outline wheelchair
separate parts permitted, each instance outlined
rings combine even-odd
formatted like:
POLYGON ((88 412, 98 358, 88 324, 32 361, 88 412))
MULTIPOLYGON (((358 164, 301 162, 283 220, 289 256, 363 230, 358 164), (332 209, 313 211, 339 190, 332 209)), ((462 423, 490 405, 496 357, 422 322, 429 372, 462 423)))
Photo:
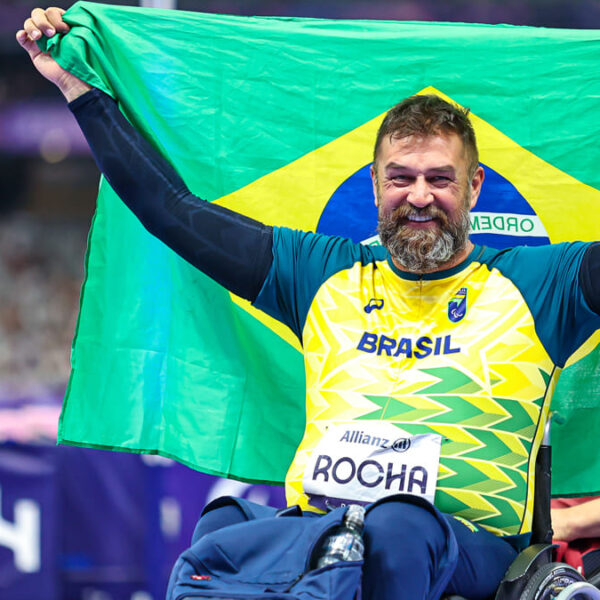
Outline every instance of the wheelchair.
MULTIPOLYGON (((553 561, 556 545, 552 544, 552 532, 550 509, 551 487, 551 471, 550 418, 546 424, 543 439, 536 460, 535 502, 532 529, 531 545, 521 552, 512 563, 499 586, 493 600, 600 600, 600 572, 600 554, 593 556, 589 566, 596 572, 587 581, 573 566, 553 561)), ((451 595, 442 600, 470 600, 461 596, 451 595)))
MULTIPOLYGON (((569 565, 554 561, 554 550, 556 546, 552 544, 552 533, 550 514, 550 466, 551 458, 550 435, 550 423, 548 421, 538 454, 535 469, 536 480, 531 545, 519 554, 508 569, 494 596, 486 600, 600 600, 600 590, 592 582, 588 581, 574 568, 569 565)), ((205 569, 190 549, 183 554, 179 559, 185 567, 175 565, 174 570, 175 576, 174 585, 194 586, 187 580, 210 580, 211 576, 203 575, 205 569)), ((239 593, 230 595, 219 591, 215 588, 214 595, 206 592, 200 593, 196 590, 177 596, 168 595, 169 598, 182 598, 190 600, 194 597, 210 598, 214 600, 231 600, 242 597, 239 593)), ((295 516, 301 510, 296 506, 280 510, 279 515, 295 516)), ((457 595, 443 597, 443 600, 473 600, 457 595)), ((594 558, 600 573, 600 552, 594 558)), ((244 594, 244 597, 271 597, 266 595, 262 596, 244 594)), ((600 585, 600 574, 596 578, 600 585)), ((302 575, 296 581, 302 580, 302 575)))

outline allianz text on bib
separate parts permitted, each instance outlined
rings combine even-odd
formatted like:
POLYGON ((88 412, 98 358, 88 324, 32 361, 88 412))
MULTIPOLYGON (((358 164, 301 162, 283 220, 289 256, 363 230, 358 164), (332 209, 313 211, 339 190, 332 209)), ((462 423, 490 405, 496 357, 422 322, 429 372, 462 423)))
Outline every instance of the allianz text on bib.
POLYGON ((399 493, 407 493, 421 496, 433 503, 437 480, 442 436, 431 433, 412 436, 396 426, 382 421, 354 422, 330 427, 312 453, 303 477, 303 487, 309 498, 309 504, 321 509, 326 509, 350 502, 362 504, 367 504, 384 497, 399 493))

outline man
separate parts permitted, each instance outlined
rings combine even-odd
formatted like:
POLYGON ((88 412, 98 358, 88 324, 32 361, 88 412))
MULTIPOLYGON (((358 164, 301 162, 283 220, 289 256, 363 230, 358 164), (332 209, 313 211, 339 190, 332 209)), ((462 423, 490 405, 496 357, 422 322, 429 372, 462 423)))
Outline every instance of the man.
POLYGON ((559 545, 556 551, 557 560, 565 562, 578 569, 589 580, 596 581, 600 570, 595 559, 600 552, 600 497, 595 496, 591 497, 569 498, 554 498, 551 503, 551 515, 553 531, 553 543, 559 545))
MULTIPOLYGON (((60 9, 34 10, 17 37, 41 73, 62 89, 108 181, 149 231, 221 284, 290 326, 302 342, 306 364, 307 428, 286 479, 289 503, 323 510, 347 501, 370 503, 365 526, 364 594, 370 598, 438 598, 444 593, 459 593, 475 599, 490 596, 531 528, 534 464, 555 380, 569 355, 600 326, 600 245, 580 243, 499 251, 474 246, 468 238, 470 209, 476 204, 483 181, 473 130, 465 112, 433 96, 408 98, 388 112, 376 139, 372 177, 383 247, 371 248, 340 239, 267 226, 194 197, 171 166, 128 124, 112 100, 62 69, 34 43, 43 35, 67 32, 60 9), (378 499, 392 493, 411 493, 384 501, 378 499)), ((207 512, 199 524, 198 536, 249 517, 247 505, 233 504, 207 512)))

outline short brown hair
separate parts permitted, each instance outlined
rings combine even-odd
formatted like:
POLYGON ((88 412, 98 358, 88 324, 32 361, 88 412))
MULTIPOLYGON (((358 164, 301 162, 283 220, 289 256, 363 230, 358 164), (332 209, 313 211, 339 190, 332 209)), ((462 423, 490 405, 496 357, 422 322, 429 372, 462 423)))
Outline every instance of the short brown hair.
POLYGON ((469 178, 473 176, 479 163, 478 152, 473 127, 468 117, 469 109, 460 107, 452 104, 435 95, 415 95, 405 99, 388 111, 378 131, 374 149, 374 163, 376 163, 378 152, 382 139, 387 136, 398 139, 413 136, 425 137, 442 134, 455 133, 462 139, 467 156, 468 163, 467 168, 469 178))

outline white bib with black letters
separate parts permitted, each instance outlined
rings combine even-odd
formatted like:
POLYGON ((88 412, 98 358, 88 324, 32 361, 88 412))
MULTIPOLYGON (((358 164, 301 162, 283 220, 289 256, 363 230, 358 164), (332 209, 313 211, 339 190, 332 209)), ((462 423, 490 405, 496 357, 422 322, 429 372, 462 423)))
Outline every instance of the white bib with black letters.
POLYGON ((311 505, 325 510, 349 502, 367 504, 387 496, 399 493, 406 493, 420 496, 433 503, 437 480, 442 436, 430 433, 412 436, 393 424, 381 421, 354 422, 330 427, 312 453, 303 477, 303 487, 311 505))

